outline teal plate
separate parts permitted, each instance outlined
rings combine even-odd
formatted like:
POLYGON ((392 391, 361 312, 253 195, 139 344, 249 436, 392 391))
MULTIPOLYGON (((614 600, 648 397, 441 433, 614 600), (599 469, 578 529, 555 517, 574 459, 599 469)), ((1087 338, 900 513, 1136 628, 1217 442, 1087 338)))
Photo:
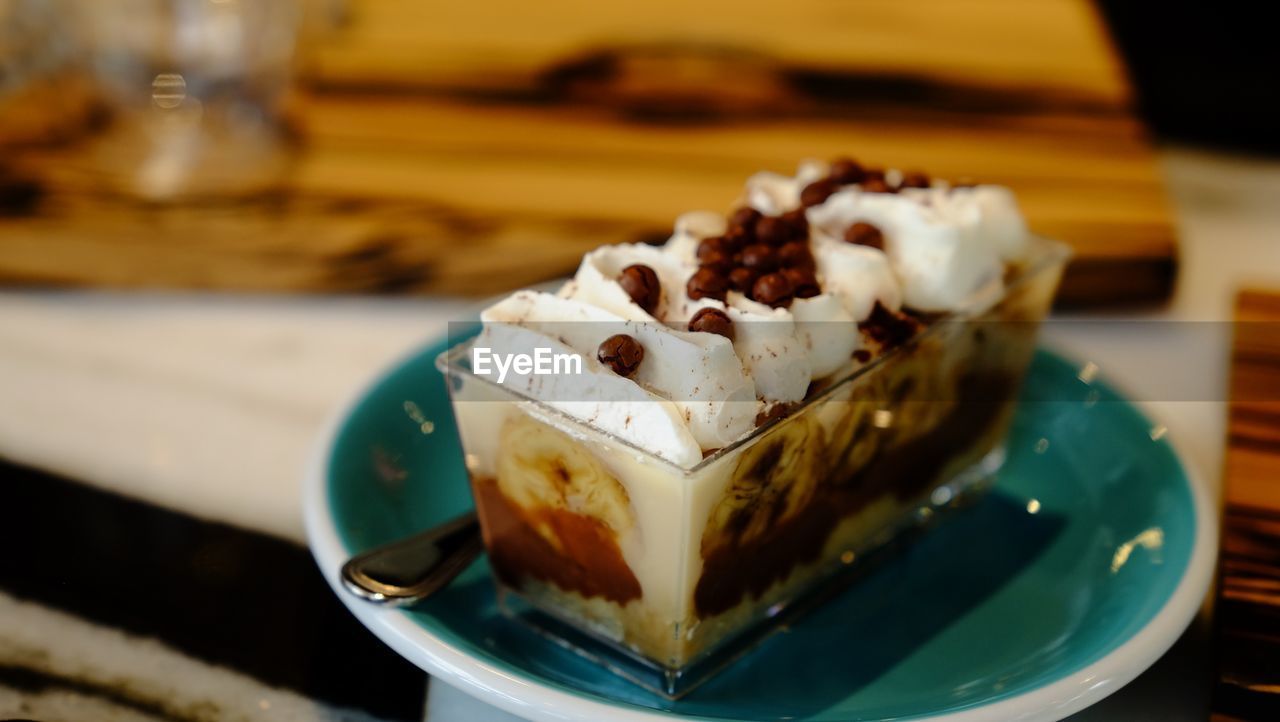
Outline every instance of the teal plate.
POLYGON ((444 380, 432 365, 444 342, 421 349, 374 382, 336 419, 316 450, 307 486, 308 534, 321 567, 357 617, 397 651, 436 676, 510 712, 541 720, 642 720, 681 718, 747 721, 1059 719, 1113 692, 1155 661, 1188 625, 1207 589, 1216 546, 1215 522, 1201 485, 1192 481, 1162 428, 1153 424, 1105 383, 1081 381, 1075 366, 1046 350, 1036 354, 1009 440, 1009 455, 991 493, 951 517, 893 560, 684 699, 674 703, 646 692, 501 617, 483 558, 444 591, 415 611, 376 608, 338 590, 337 570, 348 555, 436 524, 469 509, 472 503, 444 380))

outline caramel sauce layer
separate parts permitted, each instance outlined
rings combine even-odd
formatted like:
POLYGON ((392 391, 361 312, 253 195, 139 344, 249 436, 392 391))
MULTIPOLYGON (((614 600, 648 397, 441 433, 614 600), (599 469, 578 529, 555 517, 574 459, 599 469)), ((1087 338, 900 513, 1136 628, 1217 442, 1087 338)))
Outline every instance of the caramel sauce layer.
POLYGON ((507 498, 492 478, 477 478, 473 482, 477 510, 481 518, 491 566, 499 578, 511 587, 520 588, 528 577, 550 583, 566 591, 574 591, 587 598, 599 597, 622 605, 643 595, 640 584, 625 561, 612 530, 597 519, 561 509, 546 508, 524 509, 507 498), (556 545, 540 532, 540 528, 554 537, 556 545))

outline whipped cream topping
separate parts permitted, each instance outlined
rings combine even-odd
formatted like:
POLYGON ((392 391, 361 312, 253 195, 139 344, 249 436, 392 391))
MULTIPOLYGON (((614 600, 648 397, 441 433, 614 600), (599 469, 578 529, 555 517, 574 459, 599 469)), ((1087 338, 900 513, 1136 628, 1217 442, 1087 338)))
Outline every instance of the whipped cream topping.
MULTIPOLYGON (((820 249, 840 244, 843 231, 856 222, 871 223, 883 233, 884 250, 901 293, 900 303, 920 311, 935 312, 952 311, 967 307, 975 295, 998 296, 1002 290, 1005 262, 1017 262, 1026 252, 1027 230, 1010 192, 1003 188, 983 186, 950 190, 946 188, 907 189, 897 194, 863 192, 855 186, 838 192, 806 212, 820 249)), ((832 278, 848 278, 835 271, 832 278)))
MULTIPOLYGON (((763 401, 777 403, 794 403, 804 398, 813 374, 804 339, 798 336, 794 315, 786 309, 775 309, 753 301, 738 293, 729 293, 727 311, 736 331, 735 345, 745 372, 755 378, 758 391, 763 401)), ((847 333, 856 335, 856 328, 850 328, 847 333)))
POLYGON ((609 432, 681 466, 692 466, 702 458, 701 447, 676 404, 643 387, 631 379, 617 375, 597 361, 594 353, 582 353, 594 340, 597 345, 605 337, 595 337, 623 319, 589 305, 557 298, 550 294, 521 291, 485 310, 481 315, 484 326, 473 347, 485 347, 498 354, 521 354, 532 348, 548 348, 553 353, 579 353, 584 361, 582 375, 521 373, 514 368, 501 383, 509 389, 544 402, 572 416, 609 432), (561 337, 562 331, 570 331, 572 338, 561 337))
MULTIPOLYGON (((813 382, 850 370, 879 349, 858 325, 870 320, 878 306, 895 315, 905 310, 940 312, 974 308, 1000 295, 1006 267, 1023 259, 1028 245, 1027 229, 1010 190, 995 186, 952 188, 941 182, 877 193, 873 186, 835 183, 826 163, 804 162, 794 177, 762 171, 749 178, 737 205, 790 220, 789 256, 776 241, 764 265, 750 265, 743 245, 764 243, 750 228, 736 227, 722 214, 700 210, 679 216, 670 240, 662 247, 634 244, 601 247, 585 255, 576 274, 555 294, 520 291, 483 312, 485 327, 475 345, 516 352, 536 345, 578 353, 585 361, 582 376, 511 375, 503 384, 685 467, 696 464, 706 451, 722 447, 749 433, 772 406, 803 401, 813 382), (689 283, 699 267, 703 243, 732 247, 735 273, 751 272, 739 290, 709 294, 689 283), (596 360, 600 343, 616 333, 636 339, 645 353, 635 370, 616 371, 596 360), (619 280, 633 264, 648 267, 661 285, 657 302, 641 307, 619 280), (688 330, 691 319, 705 308, 722 312, 732 324, 732 337, 688 330), (857 222, 875 227, 871 242, 845 234, 857 222), (832 188, 819 204, 805 187, 824 182, 832 188), (755 280, 771 273, 788 278, 763 291, 755 280)), ((891 170, 879 176, 881 185, 905 183, 905 174, 891 170)), ((730 266, 712 264, 716 277, 729 279, 730 266)))
POLYGON ((582 300, 522 290, 482 312, 483 329, 475 345, 503 354, 519 354, 540 346, 551 349, 550 353, 574 352, 584 360, 582 376, 509 371, 502 385, 559 407, 644 448, 662 449, 660 454, 678 463, 692 459, 692 447, 700 460, 702 448, 721 448, 751 430, 760 408, 753 379, 745 374, 730 340, 717 335, 674 330, 646 319, 630 319, 582 300), (618 375, 598 362, 596 352, 603 340, 621 332, 636 338, 645 349, 645 360, 630 379, 618 375), (675 409, 656 413, 619 415, 601 405, 621 401, 628 405, 658 401, 675 409), (652 446, 652 433, 669 442, 667 446, 652 446), (603 376, 610 383, 597 394, 595 387, 603 376), (602 419, 622 418, 622 424, 605 424, 602 419))
POLYGON ((826 292, 836 297, 853 320, 860 322, 868 318, 877 303, 892 311, 898 311, 902 305, 902 289, 885 253, 877 249, 848 243, 820 233, 811 240, 819 278, 826 292))

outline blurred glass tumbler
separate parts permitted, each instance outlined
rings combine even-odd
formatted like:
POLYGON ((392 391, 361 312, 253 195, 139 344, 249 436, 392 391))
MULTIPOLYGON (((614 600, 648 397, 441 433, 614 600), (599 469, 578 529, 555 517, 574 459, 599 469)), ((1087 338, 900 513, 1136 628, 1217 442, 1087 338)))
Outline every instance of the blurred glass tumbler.
POLYGON ((110 111, 112 122, 96 143, 91 157, 96 171, 117 191, 151 200, 253 195, 281 184, 292 156, 284 123, 299 24, 299 4, 291 0, 69 0, 87 52, 91 73, 110 111))

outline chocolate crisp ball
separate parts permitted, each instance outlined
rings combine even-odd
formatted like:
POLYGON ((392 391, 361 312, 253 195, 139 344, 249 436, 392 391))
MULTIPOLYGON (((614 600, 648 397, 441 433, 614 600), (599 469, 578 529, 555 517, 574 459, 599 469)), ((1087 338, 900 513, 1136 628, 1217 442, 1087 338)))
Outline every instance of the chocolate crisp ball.
POLYGON ((730 226, 722 237, 726 249, 731 252, 736 253, 744 246, 754 242, 754 227, 750 226, 746 227, 730 226))
POLYGON ((708 268, 722 274, 727 274, 735 265, 733 257, 723 252, 717 251, 713 251, 699 257, 699 266, 702 268, 708 268))
POLYGON ((750 294, 752 288, 759 274, 751 269, 744 267, 738 267, 729 272, 729 281, 732 288, 737 291, 744 294, 750 294))
POLYGON ((634 264, 623 269, 618 280, 620 285, 633 301, 648 313, 652 313, 658 305, 661 295, 661 286, 656 272, 650 267, 640 264, 634 264))
POLYGON ((881 178, 871 178, 862 182, 860 186, 863 191, 869 193, 893 193, 897 191, 890 186, 881 178))
POLYGON ((734 340, 734 331, 732 322, 725 312, 714 308, 703 308, 693 316, 688 325, 688 331, 712 333, 734 340))
POLYGON ((796 208, 781 215, 781 219, 787 223, 790 233, 789 240, 807 240, 809 235, 809 226, 804 208, 796 208))
POLYGON ((771 271, 777 267, 778 259, 774 248, 766 245, 757 243, 744 248, 741 254, 740 261, 741 265, 758 273, 763 273, 771 271))
POLYGON ((800 193, 800 202, 803 207, 808 207, 818 205, 826 201, 829 196, 839 190, 839 183, 831 178, 822 178, 806 186, 800 193))
POLYGON ((728 220, 728 227, 731 229, 741 229, 753 235, 756 222, 760 219, 762 214, 757 210, 749 206, 745 206, 737 209, 731 214, 728 220))
POLYGON ((731 242, 725 236, 714 236, 703 239, 696 248, 695 254, 699 262, 703 261, 704 255, 718 252, 731 255, 733 251, 731 242))
POLYGON ((695 300, 706 298, 712 298, 717 300, 724 301, 729 289, 729 281, 724 275, 713 269, 704 267, 699 269, 692 275, 687 283, 686 291, 689 298, 695 300))
POLYGON ((854 223, 845 230, 844 241, 854 244, 867 246, 878 249, 883 250, 884 246, 883 232, 875 225, 860 221, 854 223))
POLYGON ((779 246, 791 239, 793 232, 789 223, 780 217, 772 216, 765 216, 758 219, 755 225, 755 237, 758 242, 769 245, 779 246))
POLYGON ((807 242, 803 241, 791 241, 784 245, 778 252, 778 258, 781 266, 789 268, 807 268, 811 269, 815 267, 815 262, 807 242))
POLYGON ((792 285, 794 289, 794 297, 799 298, 811 298, 819 295, 821 291, 816 275, 812 269, 792 267, 784 269, 782 273, 792 285))
POLYGON ((910 171, 903 174, 900 187, 905 188, 929 188, 931 185, 931 181, 928 175, 919 171, 910 171))
POLYGON ((856 161, 847 157, 843 157, 833 161, 830 166, 828 176, 840 184, 844 185, 857 183, 863 180, 865 176, 862 166, 856 161))
POLYGON ((789 305, 794 298, 794 289, 790 280, 781 273, 770 273, 758 278, 753 286, 751 297, 756 301, 777 308, 789 305))
POLYGON ((598 360, 620 376, 629 377, 634 373, 644 358, 644 349, 635 338, 625 334, 618 334, 610 337, 600 344, 597 353, 598 360))
POLYGON ((715 268, 726 274, 733 266, 737 265, 735 257, 740 248, 726 236, 708 238, 699 243, 695 253, 698 265, 715 268))

